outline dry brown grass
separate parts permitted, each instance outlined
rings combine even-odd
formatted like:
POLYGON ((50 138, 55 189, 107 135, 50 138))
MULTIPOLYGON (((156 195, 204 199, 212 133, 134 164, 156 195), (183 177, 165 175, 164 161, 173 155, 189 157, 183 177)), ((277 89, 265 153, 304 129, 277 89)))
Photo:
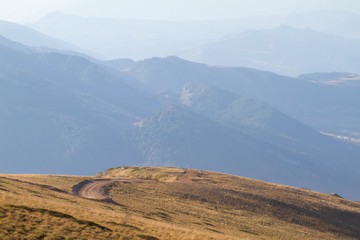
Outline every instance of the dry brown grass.
POLYGON ((37 175, 1 175, 0 182, 0 239, 195 239, 360 239, 360 203, 306 190, 273 184, 229 175, 188 169, 164 168, 148 168, 126 167, 111 169, 99 174, 96 178, 114 178, 137 179, 126 183, 117 182, 110 190, 110 196, 119 206, 103 202, 76 197, 71 194, 72 186, 92 177, 37 175), (51 189, 45 186, 51 186, 57 189, 51 189), (15 181, 8 178, 20 180, 15 181), (59 189, 68 193, 58 191, 59 189))

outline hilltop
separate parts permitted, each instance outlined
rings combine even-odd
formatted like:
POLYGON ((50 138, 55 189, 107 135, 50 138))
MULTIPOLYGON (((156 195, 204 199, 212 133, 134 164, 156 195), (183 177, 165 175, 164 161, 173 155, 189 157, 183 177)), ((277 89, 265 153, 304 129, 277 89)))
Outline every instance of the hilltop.
POLYGON ((236 176, 191 169, 147 167, 118 167, 100 173, 93 177, 45 175, 0 175, 0 239, 152 239, 269 239, 358 239, 360 232, 360 203, 344 199, 339 196, 319 193, 308 190, 269 183, 236 176), (89 195, 93 191, 100 194, 89 199, 89 195), (91 188, 100 183, 104 186, 97 188, 91 188))

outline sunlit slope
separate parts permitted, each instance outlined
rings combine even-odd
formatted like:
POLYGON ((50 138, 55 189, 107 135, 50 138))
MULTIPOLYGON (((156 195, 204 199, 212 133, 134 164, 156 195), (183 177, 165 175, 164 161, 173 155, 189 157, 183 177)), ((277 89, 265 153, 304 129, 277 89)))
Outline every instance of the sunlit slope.
POLYGON ((33 175, 2 175, 0 179, 0 239, 53 239, 57 238, 72 239, 357 239, 360 233, 360 203, 346 200, 335 196, 313 192, 309 190, 288 187, 225 174, 188 169, 123 167, 111 169, 92 177, 33 175), (114 204, 79 197, 72 195, 72 187, 85 180, 104 179, 127 179, 128 181, 114 184, 106 190, 114 204))

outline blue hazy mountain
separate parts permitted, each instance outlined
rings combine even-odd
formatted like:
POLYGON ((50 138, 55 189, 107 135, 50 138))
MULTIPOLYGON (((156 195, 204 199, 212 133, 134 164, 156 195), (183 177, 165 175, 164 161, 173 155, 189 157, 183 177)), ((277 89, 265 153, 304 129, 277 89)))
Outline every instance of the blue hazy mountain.
POLYGON ((132 60, 127 58, 128 59, 115 59, 101 62, 104 64, 107 66, 108 66, 120 71, 123 70, 132 68, 135 64, 135 61, 132 60))
POLYGON ((215 65, 238 66, 243 66, 275 72, 280 74, 294 76, 311 72, 331 72, 331 71, 360 73, 357 63, 360 61, 360 43, 356 40, 347 39, 342 37, 328 34, 309 29, 298 29, 283 25, 283 26, 268 30, 253 30, 226 38, 216 43, 206 45, 202 48, 200 58, 202 62, 215 65))
POLYGON ((199 83, 212 85, 237 94, 242 97, 259 99, 269 104, 284 113, 316 129, 325 131, 338 130, 347 130, 356 132, 360 131, 358 123, 360 120, 360 97, 359 88, 340 88, 328 85, 322 85, 311 82, 289 77, 282 76, 269 72, 241 67, 208 66, 208 65, 190 62, 176 57, 170 57, 166 58, 155 58, 137 62, 131 71, 138 81, 153 91, 157 92, 165 89, 179 94, 185 83, 199 83))
POLYGON ((80 48, 73 45, 62 40, 57 39, 46 35, 28 27, 18 24, 6 21, 0 20, 0 35, 10 40, 34 47, 40 47, 56 49, 66 51, 76 51, 81 52, 80 48))
POLYGON ((141 158, 128 140, 132 123, 149 114, 159 105, 154 97, 132 86, 129 76, 114 71, 110 71, 85 59, 78 56, 47 52, 40 52, 17 43, 12 42, 4 38, 0 38, 0 91, 1 147, 1 168, 3 172, 74 173, 87 173, 123 163, 131 164, 139 163, 141 158))
MULTIPOLYGON (((239 37, 239 34, 249 30, 256 30, 276 28, 281 25, 288 25, 297 28, 310 28, 324 33, 336 35, 342 38, 359 38, 359 24, 360 14, 342 11, 317 11, 289 15, 241 18, 234 20, 190 21, 152 21, 99 18, 86 18, 58 12, 51 13, 34 23, 27 25, 32 28, 49 35, 66 41, 101 54, 108 58, 124 58, 141 59, 149 57, 175 55, 196 61, 202 61, 201 54, 208 44, 212 45, 220 40, 230 40, 234 37, 239 37)), ((277 70, 283 70, 279 73, 290 73, 280 65, 277 70)), ((303 61, 306 65, 306 59, 298 59, 303 61)))
MULTIPOLYGON (((263 102, 256 99, 250 99, 241 97, 235 94, 212 86, 200 84, 193 84, 189 83, 184 86, 181 93, 180 102, 184 105, 201 114, 219 122, 223 125, 227 126, 260 140, 276 146, 285 150, 294 152, 294 154, 306 155, 307 159, 314 161, 319 161, 325 158, 327 162, 336 162, 343 158, 351 148, 346 144, 342 144, 328 137, 292 118, 263 102)), ((356 155, 350 155, 347 158, 357 159, 356 155)), ((356 151, 357 147, 353 147, 355 154, 360 154, 360 152, 356 151)))
POLYGON ((200 46, 211 41, 211 42, 226 34, 239 30, 237 20, 221 21, 174 21, 123 19, 99 18, 94 17, 86 18, 60 12, 53 12, 43 17, 36 22, 28 25, 30 27, 46 34, 66 41, 101 54, 110 59, 115 58, 122 58, 141 59, 154 56, 168 56, 178 51, 192 47, 200 46))
POLYGON ((182 88, 180 99, 180 103, 190 108, 194 111, 200 113, 225 125, 240 131, 281 147, 304 153, 308 151, 312 152, 316 149, 324 149, 324 146, 316 146, 324 141, 331 142, 328 137, 324 136, 317 131, 286 115, 269 105, 259 100, 255 99, 241 97, 231 92, 215 87, 209 85, 188 83, 182 88))
POLYGON ((304 13, 296 14, 283 18, 283 24, 287 24, 296 27, 301 27, 299 28, 308 27, 314 29, 318 31, 324 32, 348 38, 360 39, 360 27, 358 23, 360 22, 360 14, 356 12, 333 10, 324 10, 322 11, 316 11, 304 13))

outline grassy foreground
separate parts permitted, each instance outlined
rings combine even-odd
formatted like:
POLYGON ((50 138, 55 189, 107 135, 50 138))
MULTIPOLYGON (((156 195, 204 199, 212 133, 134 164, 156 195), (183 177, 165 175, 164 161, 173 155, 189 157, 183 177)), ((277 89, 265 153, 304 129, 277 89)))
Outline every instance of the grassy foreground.
POLYGON ((223 174, 189 169, 122 167, 107 170, 94 177, 40 175, 0 175, 0 239, 143 239, 147 240, 166 239, 312 239, 360 239, 360 203, 325 194, 320 193, 223 174), (72 187, 80 182, 97 178, 104 179, 134 179, 127 182, 117 182, 108 189, 109 197, 118 204, 114 204, 79 197, 72 195, 72 187))

